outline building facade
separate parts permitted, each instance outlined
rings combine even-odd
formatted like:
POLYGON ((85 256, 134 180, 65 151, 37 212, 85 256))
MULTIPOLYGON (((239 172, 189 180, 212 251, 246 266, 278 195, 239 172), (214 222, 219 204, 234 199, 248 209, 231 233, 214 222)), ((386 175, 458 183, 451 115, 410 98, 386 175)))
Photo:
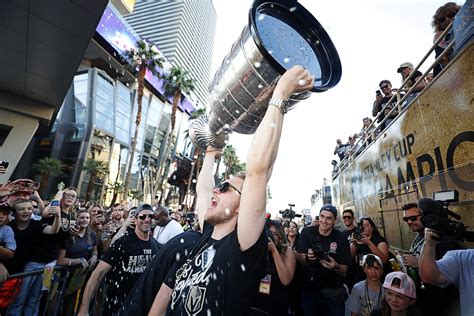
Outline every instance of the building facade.
POLYGON ((199 103, 207 105, 208 92, 207 91, 210 80, 216 20, 216 13, 212 0, 186 0, 164 1, 153 1, 141 0, 136 3, 133 13, 124 17, 141 37, 154 42, 172 64, 178 65, 189 71, 192 77, 198 81, 194 93, 199 103))

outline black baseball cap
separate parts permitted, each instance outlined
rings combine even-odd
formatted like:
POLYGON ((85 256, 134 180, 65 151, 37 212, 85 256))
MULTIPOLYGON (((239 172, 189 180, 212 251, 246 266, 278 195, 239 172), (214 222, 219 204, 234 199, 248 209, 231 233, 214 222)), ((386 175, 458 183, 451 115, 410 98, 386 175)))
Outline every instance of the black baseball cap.
POLYGON ((152 206, 148 204, 142 204, 138 206, 136 210, 135 214, 139 214, 140 212, 145 210, 149 210, 153 212, 154 212, 154 210, 152 206))
POLYGON ((330 204, 326 204, 321 207, 320 212, 323 211, 327 211, 331 212, 334 216, 336 219, 337 215, 337 210, 334 206, 330 204))

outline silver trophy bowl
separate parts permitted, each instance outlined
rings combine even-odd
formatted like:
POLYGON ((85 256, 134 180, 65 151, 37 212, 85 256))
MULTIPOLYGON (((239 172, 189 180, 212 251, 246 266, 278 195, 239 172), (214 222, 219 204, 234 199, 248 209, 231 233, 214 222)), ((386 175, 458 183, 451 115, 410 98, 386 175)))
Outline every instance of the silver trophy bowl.
POLYGON ((312 92, 323 92, 337 84, 341 76, 341 66, 338 54, 330 38, 319 23, 301 4, 293 0, 277 0, 271 1, 255 0, 249 14, 249 23, 244 28, 241 35, 233 45, 230 52, 224 59, 209 86, 209 99, 210 111, 209 116, 190 123, 190 136, 195 145, 205 149, 209 145, 225 145, 224 138, 232 131, 245 134, 253 134, 261 122, 267 109, 269 100, 278 80, 285 71, 295 65, 300 65, 308 69, 315 78, 315 84, 311 91, 292 95, 289 99, 295 103, 309 97, 312 92))

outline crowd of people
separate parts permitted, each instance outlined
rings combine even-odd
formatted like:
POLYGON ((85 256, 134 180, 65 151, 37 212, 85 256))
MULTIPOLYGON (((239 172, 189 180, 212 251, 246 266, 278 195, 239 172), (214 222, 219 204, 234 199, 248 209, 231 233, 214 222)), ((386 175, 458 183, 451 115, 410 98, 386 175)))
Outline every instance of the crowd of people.
POLYGON ((214 164, 223 151, 208 146, 196 186, 196 217, 171 212, 166 206, 140 203, 130 209, 127 202, 115 204, 106 209, 100 204, 77 203, 78 193, 73 186, 60 190, 52 201, 43 201, 38 193, 38 185, 29 179, 20 179, 0 186, 0 311, 1 315, 178 315, 343 315, 347 312, 356 315, 453 315, 458 301, 462 315, 474 315, 474 305, 471 298, 474 288, 474 250, 449 250, 457 247, 439 241, 438 232, 425 228, 420 221, 422 214, 416 203, 405 205, 403 219, 418 236, 406 254, 393 257, 386 239, 381 236, 373 219, 366 217, 355 223, 354 210, 342 210, 345 231, 335 229, 339 211, 332 205, 323 205, 315 221, 305 228, 290 219, 270 220, 266 215, 267 186, 277 155, 285 115, 289 109, 286 102, 292 94, 307 91, 314 86, 314 77, 302 66, 294 66, 283 74, 276 86, 263 119, 256 131, 248 155, 245 172, 240 172, 216 186, 214 182, 214 164), (51 271, 62 266, 65 276, 55 288, 51 286, 51 271))
MULTIPOLYGON (((422 73, 415 69, 414 65, 410 62, 404 62, 398 67, 397 71, 401 76, 401 83, 406 82, 400 91, 392 86, 392 83, 388 79, 381 80, 378 86, 372 108, 372 116, 376 122, 373 122, 372 118, 366 116, 362 120, 362 128, 360 132, 349 135, 347 142, 343 143, 341 139, 337 139, 334 154, 339 157, 339 163, 336 159, 332 161, 333 169, 333 176, 337 175, 339 168, 339 164, 344 161, 356 156, 394 121, 399 114, 399 110, 404 108, 411 103, 420 92, 437 76, 450 60, 450 56, 448 52, 435 64, 432 72, 423 77, 422 73), (404 96, 405 98, 398 108, 397 104, 404 96), (408 91, 410 93, 405 96, 408 91)), ((433 41, 435 42, 439 41, 435 48, 435 59, 440 56, 453 40, 453 36, 451 32, 440 38, 440 37, 449 25, 454 19, 456 13, 460 10, 460 6, 453 2, 449 2, 437 9, 433 18, 432 23, 435 33, 433 41)))

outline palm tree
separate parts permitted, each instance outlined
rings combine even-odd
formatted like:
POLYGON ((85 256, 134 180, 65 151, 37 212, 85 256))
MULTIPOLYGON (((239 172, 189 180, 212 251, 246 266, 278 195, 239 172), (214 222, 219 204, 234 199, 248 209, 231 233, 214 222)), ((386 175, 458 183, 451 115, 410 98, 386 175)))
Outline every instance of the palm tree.
POLYGON ((232 175, 232 168, 237 164, 240 162, 234 147, 232 145, 228 145, 225 149, 222 156, 223 156, 223 162, 226 167, 224 177, 224 179, 228 179, 230 175, 231 173, 232 175))
POLYGON ((99 179, 103 179, 104 175, 108 174, 108 163, 103 161, 99 161, 94 159, 89 159, 85 161, 82 169, 89 174, 89 179, 85 197, 86 201, 89 201, 91 197, 94 193, 95 186, 95 182, 99 179))
POLYGON ((45 157, 45 158, 38 160, 38 162, 32 165, 32 169, 37 172, 41 176, 40 185, 40 194, 42 194, 46 188, 48 181, 50 177, 63 176, 64 174, 62 170, 65 166, 61 161, 53 158, 45 157))
POLYGON ((109 208, 113 206, 115 204, 119 194, 122 193, 123 193, 123 183, 116 181, 114 182, 110 182, 106 185, 107 191, 112 192, 112 199, 110 203, 109 208))
POLYGON ((137 79, 137 112, 135 122, 136 125, 134 135, 131 141, 131 148, 128 168, 124 184, 124 192, 126 197, 128 192, 131 179, 131 173, 137 141, 139 128, 141 123, 142 111, 142 103, 144 88, 146 70, 150 71, 153 75, 157 76, 158 72, 157 67, 162 68, 163 66, 164 59, 155 45, 149 45, 146 41, 138 40, 136 44, 137 48, 131 48, 125 52, 123 58, 125 59, 132 71, 136 71, 137 79))
POLYGON ((176 112, 178 107, 178 103, 184 98, 183 92, 188 94, 195 89, 195 80, 189 77, 189 72, 179 66, 173 66, 168 73, 161 77, 164 81, 163 85, 164 91, 164 95, 168 98, 173 98, 172 110, 171 115, 171 136, 175 128, 176 120, 176 112))
MULTIPOLYGON (((165 97, 169 98, 173 98, 171 117, 171 129, 169 133, 169 139, 163 153, 162 161, 166 161, 168 154, 173 147, 176 141, 175 138, 174 133, 176 122, 176 112, 178 107, 178 103, 184 99, 183 92, 188 94, 195 89, 195 80, 190 78, 189 77, 189 72, 179 66, 174 66, 170 69, 169 73, 162 76, 164 93, 165 97)), ((164 177, 160 173, 157 178, 157 183, 159 183, 159 188, 163 188, 165 178, 168 173, 169 168, 169 164, 164 166, 164 177)))

